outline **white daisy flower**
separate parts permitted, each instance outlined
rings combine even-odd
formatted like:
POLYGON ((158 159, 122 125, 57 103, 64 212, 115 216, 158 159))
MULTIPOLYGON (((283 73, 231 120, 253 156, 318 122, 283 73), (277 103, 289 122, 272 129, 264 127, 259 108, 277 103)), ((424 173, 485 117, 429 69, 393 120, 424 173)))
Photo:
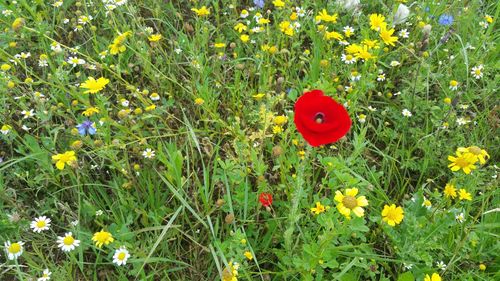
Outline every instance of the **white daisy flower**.
POLYGON ((23 119, 26 119, 34 116, 35 114, 33 109, 32 109, 28 111, 25 110, 21 111, 22 116, 23 114, 23 119))
POLYGON ((12 243, 10 241, 6 241, 4 244, 7 257, 9 260, 13 260, 18 258, 18 257, 22 255, 24 242, 21 241, 12 243))
POLYGON ((403 38, 408 38, 409 36, 409 31, 408 33, 407 29, 401 29, 403 30, 399 31, 398 35, 403 38))
POLYGON ((402 115, 409 118, 410 116, 411 118, 412 114, 408 109, 403 109, 402 111, 402 115))
POLYGON ((130 255, 127 249, 123 246, 116 250, 113 256, 113 263, 114 263, 118 266, 125 265, 130 255))
POLYGON ((142 155, 144 158, 151 159, 155 157, 155 151, 150 148, 148 148, 143 151, 142 155))
POLYGON ((80 245, 80 240, 76 240, 73 236, 71 232, 67 232, 64 236, 59 236, 57 240, 58 246, 61 250, 65 252, 69 252, 73 250, 80 245))
POLYGON ((67 61, 67 63, 72 65, 74 67, 78 65, 82 65, 85 64, 85 60, 81 59, 80 59, 77 57, 69 57, 67 61))
POLYGON ((42 274, 42 277, 38 278, 37 281, 46 281, 50 280, 50 277, 52 273, 48 270, 50 269, 45 269, 42 274))
POLYGON ((482 73, 483 67, 483 65, 478 65, 480 66, 474 66, 471 71, 472 76, 476 78, 477 79, 481 79, 483 76, 483 71, 482 73))
POLYGON ((31 229, 32 227, 33 231, 39 233, 43 231, 48 230, 51 224, 51 219, 46 217, 47 216, 41 216, 37 218, 36 218, 31 222, 30 227, 31 229))
POLYGON ((463 212, 461 213, 456 215, 455 218, 459 223, 463 223, 465 221, 465 217, 463 212))
POLYGON ((341 55, 341 59, 344 63, 348 64, 352 64, 356 62, 356 58, 353 55, 349 54, 345 55, 347 54, 343 54, 341 55))

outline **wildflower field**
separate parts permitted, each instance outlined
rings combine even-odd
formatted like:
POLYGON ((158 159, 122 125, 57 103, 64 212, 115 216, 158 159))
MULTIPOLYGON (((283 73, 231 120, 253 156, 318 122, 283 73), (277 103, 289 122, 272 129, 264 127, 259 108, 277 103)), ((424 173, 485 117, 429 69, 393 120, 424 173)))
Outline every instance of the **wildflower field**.
POLYGON ((399 280, 500 280, 500 203, 498 174, 500 110, 498 101, 499 35, 496 24, 500 10, 499 1, 363 0, 314 1, 268 0, 183 0, 0 0, 0 280, 219 280, 226 281, 249 280, 399 280))

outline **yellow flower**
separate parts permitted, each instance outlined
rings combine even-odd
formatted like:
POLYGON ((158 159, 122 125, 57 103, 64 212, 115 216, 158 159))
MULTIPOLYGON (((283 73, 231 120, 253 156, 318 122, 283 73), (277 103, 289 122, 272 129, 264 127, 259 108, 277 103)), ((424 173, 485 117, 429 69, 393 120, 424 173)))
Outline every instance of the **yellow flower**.
POLYGON ((198 16, 202 17, 205 16, 209 15, 210 13, 209 9, 206 8, 206 6, 202 6, 200 9, 192 8, 191 10, 195 12, 197 15, 198 16))
POLYGON ((460 189, 459 192, 459 200, 466 200, 471 201, 472 199, 472 195, 464 189, 460 189))
POLYGON ((369 16, 370 24, 370 28, 378 31, 381 27, 386 25, 384 16, 379 14, 372 14, 369 16))
POLYGON ((492 22, 493 24, 493 17, 489 16, 490 15, 485 15, 484 18, 487 22, 491 24, 492 22))
POLYGON ((234 26, 234 30, 238 31, 238 33, 242 33, 242 32, 247 30, 247 26, 246 25, 242 23, 239 23, 234 26))
POLYGON ((110 46, 109 44, 110 54, 115 55, 123 52, 127 49, 126 48, 123 44, 127 37, 128 37, 133 33, 129 31, 120 34, 114 39, 112 44, 110 46))
POLYGON ((479 268, 481 271, 485 271, 486 269, 486 265, 482 263, 480 265, 479 263, 479 268))
POLYGON ((280 126, 273 126, 272 128, 273 134, 279 134, 283 132, 283 128, 280 126))
POLYGON ((162 39, 162 35, 160 34, 152 34, 149 38, 148 36, 148 40, 151 42, 157 42, 162 39))
POLYGON ((451 104, 452 101, 451 98, 447 97, 444 99, 444 103, 449 104, 451 104))
POLYGON ((456 198, 457 195, 455 186, 451 183, 447 183, 445 186, 444 190, 443 192, 446 198, 452 197, 450 198, 456 198))
POLYGON ((114 241, 114 239, 111 233, 102 230, 99 232, 94 233, 93 238, 92 236, 92 241, 94 241, 97 247, 101 248, 103 245, 107 245, 114 241))
POLYGON ((11 69, 11 66, 8 64, 2 64, 0 68, 2 71, 7 71, 11 69))
POLYGON ((442 280, 439 274, 435 273, 433 273, 432 276, 429 276, 427 273, 425 276, 424 281, 440 281, 442 280))
POLYGON ((152 111, 156 109, 156 105, 154 104, 151 105, 144 108, 146 112, 152 111))
POLYGON ((251 96, 253 97, 253 98, 257 100, 259 100, 263 98, 264 96, 265 98, 265 94, 263 93, 259 93, 251 96))
POLYGON ((0 132, 5 135, 9 133, 12 128, 10 125, 5 124, 1 127, 0 132))
POLYGON ((490 158, 490 157, 486 150, 480 148, 476 146, 471 146, 466 148, 460 147, 456 150, 462 152, 467 152, 471 153, 477 157, 481 165, 485 164, 487 159, 490 158))
POLYGON ((368 46, 368 49, 371 49, 374 48, 376 49, 381 48, 377 45, 378 41, 379 40, 376 40, 364 39, 361 43, 364 45, 368 46))
POLYGON ((338 14, 329 15, 325 8, 315 17, 316 22, 322 22, 320 21, 336 23, 337 22, 338 14))
POLYGON ((324 38, 327 40, 335 39, 338 40, 342 40, 343 38, 342 34, 338 33, 339 32, 332 31, 330 32, 326 31, 324 35, 324 38))
POLYGON ((80 85, 80 89, 81 88, 89 89, 83 93, 96 93, 104 89, 107 84, 109 83, 109 79, 107 79, 103 77, 101 77, 96 80, 92 77, 88 77, 88 78, 85 82, 80 85))
POLYGON ((351 189, 346 189, 344 194, 337 190, 335 194, 334 200, 338 202, 337 207, 338 211, 347 218, 350 219, 351 212, 355 214, 358 217, 364 217, 364 209, 361 207, 368 206, 368 200, 363 196, 355 197, 358 193, 358 188, 353 188, 351 189))
POLYGON ((114 44, 109 45, 110 53, 110 54, 115 55, 119 53, 125 52, 126 48, 124 45, 120 44, 112 43, 114 44))
POLYGON ((275 7, 280 8, 284 7, 285 6, 285 2, 284 2, 281 0, 275 0, 272 2, 275 7))
POLYGON ((16 18, 12 24, 12 29, 15 31, 17 31, 24 26, 25 22, 25 19, 23 18, 16 18))
POLYGON ((226 44, 224 43, 215 43, 214 46, 216 48, 225 48, 226 44))
POLYGON ((383 40, 385 44, 388 44, 392 46, 395 46, 394 41, 395 43, 398 39, 398 37, 394 36, 392 36, 395 30, 393 29, 388 30, 386 29, 386 25, 382 25, 384 26, 381 26, 379 35, 382 40, 383 40))
POLYGON ((398 206, 397 208, 395 204, 391 204, 393 205, 384 205, 384 207, 382 211, 382 217, 383 221, 387 222, 390 226, 394 226, 398 224, 400 224, 404 217, 404 212, 402 208, 403 207, 398 206))
POLYGON ((288 118, 287 117, 283 115, 279 115, 279 116, 274 117, 273 122, 275 125, 281 126, 285 124, 288 120, 288 118))
POLYGON ((204 102, 205 101, 201 98, 196 98, 194 101, 195 104, 198 105, 202 105, 204 102))
POLYGON ((284 21, 279 24, 280 31, 284 33, 289 36, 293 36, 294 34, 294 30, 290 22, 288 21, 284 21))
POLYGON ((74 151, 66 151, 65 153, 61 154, 57 154, 52 156, 52 160, 54 161, 57 168, 57 169, 62 170, 63 170, 66 164, 70 164, 78 159, 76 157, 74 151))
POLYGON ((346 53, 350 54, 354 54, 358 53, 363 50, 362 46, 359 45, 354 43, 355 44, 351 44, 345 48, 346 53))
POLYGON ((95 114, 95 113, 99 113, 99 109, 95 107, 91 107, 87 108, 84 112, 83 110, 82 115, 87 116, 91 116, 95 114))
POLYGON ((249 37, 247 34, 243 34, 240 36, 240 40, 244 43, 248 42, 250 38, 249 37))
POLYGON ((376 57, 377 56, 373 56, 368 50, 368 46, 364 45, 363 46, 363 47, 359 49, 357 53, 356 52, 355 57, 359 59, 364 59, 362 60, 367 61, 371 59, 375 59, 376 57))
POLYGON ((448 160, 452 162, 447 166, 453 171, 459 171, 461 168, 465 174, 470 174, 472 170, 476 169, 476 166, 473 164, 478 160, 477 157, 473 154, 468 152, 464 152, 456 150, 456 157, 454 156, 448 156, 448 160))
POLYGON ((245 256, 248 260, 252 260, 253 258, 253 256, 250 251, 245 251, 244 256, 245 254, 245 256))
POLYGON ((310 208, 311 212, 317 215, 318 215, 322 213, 329 209, 329 206, 325 206, 320 203, 321 202, 316 202, 316 207, 314 207, 310 208))

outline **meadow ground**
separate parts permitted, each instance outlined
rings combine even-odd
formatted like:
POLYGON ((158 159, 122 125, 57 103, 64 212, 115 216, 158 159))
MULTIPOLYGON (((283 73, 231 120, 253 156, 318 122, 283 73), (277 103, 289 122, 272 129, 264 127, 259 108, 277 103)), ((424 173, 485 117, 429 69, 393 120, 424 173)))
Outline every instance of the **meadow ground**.
POLYGON ((498 174, 500 112, 498 105, 498 1, 374 1, 362 0, 322 1, 254 0, 242 1, 64 0, 0 0, 0 206, 0 280, 345 280, 499 280, 500 232, 498 174))

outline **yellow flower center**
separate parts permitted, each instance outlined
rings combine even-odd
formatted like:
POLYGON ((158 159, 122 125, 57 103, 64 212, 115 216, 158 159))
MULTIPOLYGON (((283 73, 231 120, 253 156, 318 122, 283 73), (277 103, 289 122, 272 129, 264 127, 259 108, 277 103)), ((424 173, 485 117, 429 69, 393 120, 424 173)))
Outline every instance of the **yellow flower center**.
POLYGON ((480 75, 481 74, 481 70, 480 69, 476 69, 475 72, 476 75, 480 75))
POLYGON ((8 251, 9 253, 14 254, 19 253, 21 250, 21 245, 18 243, 13 243, 9 246, 8 251))
POLYGON ((464 157, 460 157, 455 161, 455 165, 460 167, 461 168, 468 167, 470 165, 469 161, 465 158, 464 157))
POLYGON ((46 226, 46 222, 42 220, 38 221, 36 224, 37 228, 42 228, 46 226))
POLYGON ((356 198, 352 196, 344 196, 343 200, 342 201, 343 204, 346 208, 353 209, 358 206, 356 198))
POLYGON ((71 236, 66 236, 63 240, 64 245, 68 246, 73 245, 74 242, 74 238, 71 236))
POLYGON ((126 256, 127 255, 123 252, 120 252, 117 257, 118 260, 124 260, 126 256))
POLYGON ((451 82, 450 80, 450 85, 453 86, 457 86, 458 84, 458 82, 454 80, 452 80, 451 82))

